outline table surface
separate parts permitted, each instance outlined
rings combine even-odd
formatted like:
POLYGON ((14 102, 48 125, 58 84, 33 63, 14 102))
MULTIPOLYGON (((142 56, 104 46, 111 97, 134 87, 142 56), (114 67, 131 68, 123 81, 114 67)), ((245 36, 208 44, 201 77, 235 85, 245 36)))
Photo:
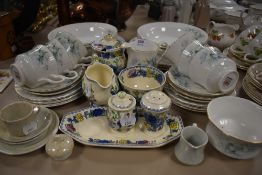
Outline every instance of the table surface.
MULTIPOLYGON (((28 175, 33 175, 37 174, 41 175, 64 174, 72 174, 76 175, 81 174, 124 174, 128 175, 141 174, 159 175, 172 174, 186 175, 193 174, 232 175, 248 175, 262 174, 262 152, 256 158, 247 160, 239 160, 230 158, 220 153, 208 143, 205 150, 205 159, 200 165, 194 166, 187 166, 180 163, 173 154, 174 147, 178 140, 159 148, 141 149, 107 148, 87 146, 75 142, 75 147, 72 155, 66 161, 56 161, 51 159, 45 152, 44 148, 42 148, 26 155, 14 156, 5 155, 0 153, 0 174, 3 175, 11 174, 28 175)), ((193 123, 197 123, 199 127, 204 129, 208 121, 207 114, 196 113, 185 110, 175 106, 171 106, 175 111, 175 113, 181 116, 185 126, 193 123)), ((52 108, 58 114, 61 119, 64 114, 82 108, 87 107, 88 103, 84 96, 79 99, 66 105, 52 108)), ((14 82, 12 82, 0 96, 0 108, 18 99, 18 97, 14 90, 14 82)), ((242 97, 245 95, 241 89, 241 81, 246 72, 240 71, 240 80, 237 87, 238 95, 242 97)), ((0 61, 0 68, 8 68, 10 64, 15 60, 10 59, 5 61, 0 61)))

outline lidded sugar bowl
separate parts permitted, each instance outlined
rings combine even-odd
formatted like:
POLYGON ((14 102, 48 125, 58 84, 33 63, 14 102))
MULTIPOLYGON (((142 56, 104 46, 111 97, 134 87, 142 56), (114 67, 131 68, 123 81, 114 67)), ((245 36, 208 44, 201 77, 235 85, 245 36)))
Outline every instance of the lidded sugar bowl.
POLYGON ((101 62, 101 63, 109 65, 114 71, 117 74, 123 69, 126 67, 126 58, 124 52, 125 49, 122 47, 121 46, 123 42, 122 41, 115 38, 110 34, 106 34, 102 39, 95 41, 91 44, 92 50, 93 48, 94 53, 92 57, 93 60, 101 62))
POLYGON ((124 132, 129 130, 133 127, 134 127, 137 121, 135 109, 136 105, 136 99, 131 95, 130 95, 123 91, 119 91, 116 95, 110 97, 108 101, 108 112, 107 117, 109 121, 109 126, 113 129, 118 131, 122 131, 124 132))
POLYGON ((163 128, 166 116, 168 111, 169 111, 171 104, 171 100, 166 94, 161 91, 153 90, 144 94, 140 102, 140 106, 142 107, 143 111, 143 115, 145 120, 144 125, 145 123, 145 128, 149 131, 155 132, 160 130, 163 128))

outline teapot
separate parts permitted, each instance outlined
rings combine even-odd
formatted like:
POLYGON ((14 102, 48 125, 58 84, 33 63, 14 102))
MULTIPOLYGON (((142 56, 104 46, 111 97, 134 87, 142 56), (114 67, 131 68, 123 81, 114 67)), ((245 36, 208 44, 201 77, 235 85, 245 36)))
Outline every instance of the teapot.
POLYGON ((106 34, 101 40, 94 41, 91 45, 92 50, 93 48, 94 53, 92 57, 90 58, 94 61, 97 61, 101 63, 109 65, 114 71, 117 74, 123 69, 126 67, 126 58, 124 53, 125 49, 122 47, 121 46, 123 42, 115 38, 110 34, 106 34))
POLYGON ((218 48, 222 50, 232 45, 236 38, 236 36, 235 32, 239 29, 239 25, 233 25, 220 23, 216 23, 213 21, 211 21, 208 26, 208 40, 209 44, 218 48))

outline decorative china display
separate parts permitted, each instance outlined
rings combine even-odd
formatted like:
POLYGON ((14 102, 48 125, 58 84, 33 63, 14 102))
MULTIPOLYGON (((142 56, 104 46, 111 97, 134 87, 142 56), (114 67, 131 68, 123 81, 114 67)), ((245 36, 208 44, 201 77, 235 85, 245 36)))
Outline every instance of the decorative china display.
POLYGON ((98 62, 94 62, 94 63, 87 67, 82 82, 82 87, 84 95, 92 102, 99 105, 106 105, 108 104, 108 100, 110 96, 116 94, 119 90, 119 86, 117 80, 117 78, 112 68, 105 64, 100 63, 98 62))
POLYGON ((59 128, 62 132, 68 135, 77 141, 83 144, 93 146, 107 147, 130 148, 151 148, 160 147, 176 139, 180 136, 180 132, 183 127, 183 124, 181 118, 172 114, 167 114, 166 119, 164 126, 160 131, 147 133, 149 132, 142 130, 143 126, 144 120, 143 116, 139 116, 137 123, 130 131, 126 132, 119 132, 112 129, 108 126, 107 111, 107 107, 90 107, 78 111, 67 114, 62 118, 59 128))
POLYGON ((148 131, 156 132, 162 129, 164 125, 165 119, 171 105, 171 99, 164 93, 160 91, 153 90, 153 91, 148 92, 142 96, 142 98, 140 102, 140 105, 143 111, 143 115, 145 119, 144 126, 148 131))
POLYGON ((154 67, 148 66, 132 66, 127 68, 126 68, 119 73, 118 78, 119 81, 123 89, 133 96, 139 101, 145 93, 150 91, 153 90, 162 90, 164 85, 166 81, 166 78, 164 73, 158 69, 154 67))
POLYGON ((109 126, 114 129, 118 131, 128 131, 135 126, 136 122, 137 122, 136 111, 135 106, 136 108, 136 99, 132 96, 128 94, 127 95, 124 91, 120 91, 115 95, 110 97, 108 101, 108 112, 107 117, 109 121, 109 126))
POLYGON ((55 160, 64 160, 68 158, 72 153, 74 146, 74 142, 72 138, 71 137, 64 134, 55 134, 57 135, 53 135, 48 141, 45 146, 46 153, 55 160))
POLYGON ((233 25, 220 23, 216 23, 213 21, 212 20, 209 24, 208 29, 208 33, 209 39, 208 41, 210 45, 217 47, 222 50, 227 47, 231 46, 235 40, 236 38, 236 32, 239 28, 239 26, 237 25, 233 25))
POLYGON ((204 151, 205 147, 208 142, 208 137, 206 133, 194 123, 192 126, 186 126, 186 127, 182 129, 179 142, 177 143, 175 147, 174 152, 176 156, 179 161, 185 164, 192 165, 196 165, 201 163, 204 159, 204 151))
POLYGON ((4 130, 1 126, 0 131, 0 152, 5 154, 12 155, 19 155, 29 153, 38 149, 42 147, 47 143, 51 136, 53 136, 58 130, 59 123, 59 119, 57 115, 54 111, 45 108, 46 111, 48 111, 50 117, 51 117, 50 121, 50 125, 47 127, 42 127, 34 131, 37 131, 37 135, 32 138, 27 137, 29 136, 20 137, 17 139, 19 137, 13 137, 15 136, 9 134, 8 136, 8 140, 4 140, 3 136, 6 135, 6 130, 4 130))
POLYGON ((105 35, 110 34, 113 36, 116 36, 117 34, 117 29, 113 26, 109 24, 105 23, 91 22, 86 22, 82 23, 76 23, 62 26, 55 29, 51 31, 48 35, 48 39, 51 40, 55 38, 57 32, 58 33, 61 31, 65 31, 72 34, 73 35, 85 45, 90 45, 90 44, 98 39, 102 39, 105 35))
POLYGON ((98 61, 105 64, 109 65, 114 71, 117 74, 123 69, 127 66, 126 65, 127 61, 124 53, 125 49, 122 46, 122 41, 115 38, 110 34, 106 34, 102 39, 94 41, 91 45, 92 48, 94 52, 94 54, 92 57, 93 60, 98 61))
POLYGON ((261 115, 262 111, 262 107, 248 100, 242 98, 236 97, 220 97, 213 100, 208 104, 207 113, 208 111, 208 117, 212 125, 208 125, 206 130, 208 135, 210 139, 211 144, 219 151, 224 154, 230 157, 238 159, 245 159, 252 158, 258 155, 261 150, 262 146, 262 132, 260 124, 262 121, 261 115))
POLYGON ((148 66, 146 65, 156 66, 159 61, 160 61, 158 57, 158 49, 159 49, 158 45, 150 40, 146 39, 140 39, 136 38, 127 43, 123 43, 122 46, 126 48, 128 56, 127 67, 132 66, 139 65, 148 66))
POLYGON ((208 36, 206 32, 199 28, 195 27, 191 25, 181 23, 171 22, 153 22, 155 23, 151 23, 145 24, 139 27, 137 31, 138 37, 145 38, 143 39, 148 39, 157 43, 160 44, 164 42, 170 45, 177 39, 184 34, 188 32, 192 32, 194 35, 194 39, 200 41, 204 43, 208 41, 208 36))

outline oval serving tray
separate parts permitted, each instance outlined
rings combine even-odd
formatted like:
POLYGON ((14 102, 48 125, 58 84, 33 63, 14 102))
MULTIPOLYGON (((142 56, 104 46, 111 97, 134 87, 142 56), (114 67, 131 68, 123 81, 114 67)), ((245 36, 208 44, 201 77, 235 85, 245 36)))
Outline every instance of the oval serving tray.
POLYGON ((68 135, 77 141, 85 145, 105 147, 132 148, 151 148, 160 147, 178 138, 183 127, 183 123, 181 118, 179 116, 175 116, 168 113, 164 127, 160 131, 156 132, 151 132, 144 130, 143 125, 143 117, 138 117, 138 121, 136 124, 136 126, 129 131, 124 133, 115 131, 108 126, 108 122, 106 117, 107 113, 107 107, 90 107, 64 115, 60 123, 59 129, 64 133, 68 135))

